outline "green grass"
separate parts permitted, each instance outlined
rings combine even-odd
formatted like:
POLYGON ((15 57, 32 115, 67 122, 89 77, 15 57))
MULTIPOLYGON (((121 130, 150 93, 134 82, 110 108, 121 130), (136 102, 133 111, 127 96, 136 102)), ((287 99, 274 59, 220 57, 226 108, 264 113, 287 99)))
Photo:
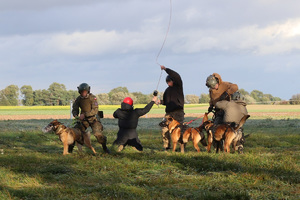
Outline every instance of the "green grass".
MULTIPOLYGON (((247 108, 251 116, 251 119, 263 119, 267 118, 278 119, 288 118, 293 119, 300 119, 300 105, 248 105, 247 108)), ((42 115, 52 115, 56 117, 60 115, 70 116, 70 106, 35 106, 31 107, 21 106, 0 106, 0 115, 7 116, 20 116, 25 115, 29 116, 42 115)), ((185 113, 190 116, 200 116, 206 112, 208 108, 208 104, 185 104, 185 113)), ((99 110, 104 111, 104 116, 112 116, 113 112, 121 106, 119 105, 99 105, 99 110)), ((165 107, 160 105, 159 107, 154 105, 150 111, 149 115, 153 114, 157 114, 162 116, 165 112, 165 107)), ((140 108, 146 105, 135 105, 134 108, 140 108)))
MULTIPOLYGON (((35 106, 31 107, 23 106, 0 106, 0 114, 3 115, 69 115, 70 113, 70 106, 35 106)), ((186 112, 191 113, 203 113, 207 111, 208 105, 206 104, 192 104, 190 105, 186 105, 185 107, 188 111, 186 112)), ((113 113, 116 109, 120 108, 120 105, 99 105, 99 110, 105 111, 104 112, 104 114, 113 114, 113 113)), ((159 107, 155 105, 154 105, 149 113, 152 114, 163 114, 165 110, 165 106, 160 105, 159 107)), ((141 108, 145 106, 144 104, 137 104, 139 105, 134 105, 134 108, 141 108)))
MULTIPOLYGON (((144 147, 144 153, 137 152, 128 146, 123 152, 119 153, 111 145, 116 137, 117 127, 117 120, 111 119, 103 119, 102 122, 105 128, 104 132, 108 139, 108 144, 112 151, 110 155, 104 154, 100 146, 92 135, 92 143, 99 155, 93 156, 89 149, 84 148, 84 153, 79 155, 76 146, 73 154, 66 156, 62 156, 62 144, 54 134, 44 134, 40 131, 42 127, 48 124, 49 120, 0 121, 0 199, 300 199, 300 193, 300 131, 300 119, 286 119, 276 120, 272 119, 248 120, 244 126, 246 134, 251 134, 246 141, 244 154, 224 154, 206 153, 200 144, 201 153, 197 153, 189 142, 185 154, 168 152, 163 151, 158 123, 161 119, 153 118, 149 119, 141 118, 138 129, 139 136, 144 147)), ((70 120, 61 120, 66 124, 70 123, 70 120)), ((196 121, 191 124, 195 126, 200 123, 196 121)))

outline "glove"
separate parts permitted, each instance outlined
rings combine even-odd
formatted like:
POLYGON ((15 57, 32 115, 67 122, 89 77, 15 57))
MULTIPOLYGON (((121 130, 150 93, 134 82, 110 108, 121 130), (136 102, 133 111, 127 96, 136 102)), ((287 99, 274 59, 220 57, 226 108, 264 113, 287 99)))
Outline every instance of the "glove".
POLYGON ((213 106, 211 105, 208 109, 208 111, 209 113, 213 111, 213 106))
POLYGON ((225 92, 221 95, 220 100, 220 101, 225 100, 230 101, 230 97, 227 92, 225 92))

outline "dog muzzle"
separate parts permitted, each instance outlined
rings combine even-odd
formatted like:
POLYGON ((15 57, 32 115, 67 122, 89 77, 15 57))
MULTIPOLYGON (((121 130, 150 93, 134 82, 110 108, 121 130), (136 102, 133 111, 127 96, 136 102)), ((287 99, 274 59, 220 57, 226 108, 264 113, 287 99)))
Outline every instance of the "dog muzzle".
POLYGON ((167 121, 164 117, 163 119, 159 124, 160 127, 167 127, 166 121, 167 121))
POLYGON ((49 125, 45 126, 47 127, 42 128, 42 132, 44 133, 48 133, 48 132, 52 131, 53 126, 49 125))

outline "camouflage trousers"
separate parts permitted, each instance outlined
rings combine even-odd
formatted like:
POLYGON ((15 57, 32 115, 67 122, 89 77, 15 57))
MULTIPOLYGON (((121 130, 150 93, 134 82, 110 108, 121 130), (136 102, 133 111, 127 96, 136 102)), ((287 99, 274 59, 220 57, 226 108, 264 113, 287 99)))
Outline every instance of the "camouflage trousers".
MULTIPOLYGON (((84 132, 85 132, 88 127, 91 127, 93 133, 97 140, 102 146, 103 150, 107 153, 111 153, 110 152, 106 145, 107 141, 106 135, 105 137, 102 132, 103 131, 103 127, 100 121, 98 121, 96 117, 91 119, 82 121, 83 122, 79 122, 73 127, 76 128, 77 128, 84 132)), ((73 144, 69 145, 68 150, 69 153, 72 153, 73 149, 75 145, 75 141, 73 144)))
MULTIPOLYGON (((171 147, 171 136, 169 131, 167 127, 163 127, 162 129, 162 133, 163 147, 166 149, 170 149, 171 147)), ((179 110, 177 111, 169 112, 165 114, 165 116, 167 115, 171 115, 175 120, 182 124, 184 121, 184 116, 185 114, 183 110, 179 110)))
POLYGON ((103 132, 103 127, 100 121, 99 121, 95 118, 93 119, 85 120, 80 123, 76 124, 74 128, 78 128, 83 131, 87 131, 85 130, 89 127, 91 127, 93 133, 97 140, 100 144, 106 144, 107 140, 106 136, 104 136, 102 132, 103 132))

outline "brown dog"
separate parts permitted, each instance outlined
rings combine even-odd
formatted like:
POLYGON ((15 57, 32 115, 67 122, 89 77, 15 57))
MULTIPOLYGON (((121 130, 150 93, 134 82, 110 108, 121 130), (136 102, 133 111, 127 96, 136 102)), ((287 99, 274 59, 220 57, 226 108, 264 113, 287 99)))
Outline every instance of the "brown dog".
POLYGON ((245 115, 241 120, 237 127, 229 125, 230 124, 220 124, 215 127, 213 127, 214 125, 212 121, 208 120, 207 113, 205 113, 206 117, 204 118, 203 123, 202 125, 207 132, 208 136, 208 142, 207 151, 210 152, 210 149, 213 141, 216 141, 217 146, 216 149, 216 153, 218 153, 221 148, 222 142, 223 139, 225 141, 224 146, 225 152, 230 153, 230 144, 234 145, 233 146, 234 152, 236 149, 236 145, 239 140, 239 136, 240 137, 237 132, 238 129, 242 127, 245 122, 250 116, 251 115, 245 115))
POLYGON ((206 146, 206 142, 204 136, 204 134, 200 131, 202 130, 200 127, 196 128, 189 128, 185 130, 183 134, 181 134, 183 126, 177 121, 172 117, 170 115, 166 115, 164 120, 160 123, 160 126, 168 127, 171 137, 173 144, 173 152, 175 152, 178 141, 180 144, 181 152, 184 153, 185 146, 188 141, 191 140, 193 141, 193 144, 195 148, 200 153, 200 149, 198 145, 199 141, 205 146, 206 146))
POLYGON ((201 142, 201 143, 205 148, 207 145, 204 134, 203 134, 201 126, 194 128, 190 127, 185 131, 183 135, 183 139, 182 139, 184 144, 185 144, 189 141, 192 141, 193 143, 194 148, 199 152, 200 152, 200 147, 199 149, 198 143, 201 142))
POLYGON ((76 142, 76 144, 80 152, 82 152, 82 145, 84 144, 93 151, 94 155, 96 152, 94 148, 92 147, 90 137, 90 133, 88 132, 83 132, 80 130, 75 128, 71 128, 67 127, 58 121, 56 120, 51 121, 46 127, 43 128, 43 132, 46 133, 52 131, 54 131, 56 135, 58 135, 64 146, 63 155, 65 155, 69 154, 68 151, 68 146, 73 143, 76 142))

